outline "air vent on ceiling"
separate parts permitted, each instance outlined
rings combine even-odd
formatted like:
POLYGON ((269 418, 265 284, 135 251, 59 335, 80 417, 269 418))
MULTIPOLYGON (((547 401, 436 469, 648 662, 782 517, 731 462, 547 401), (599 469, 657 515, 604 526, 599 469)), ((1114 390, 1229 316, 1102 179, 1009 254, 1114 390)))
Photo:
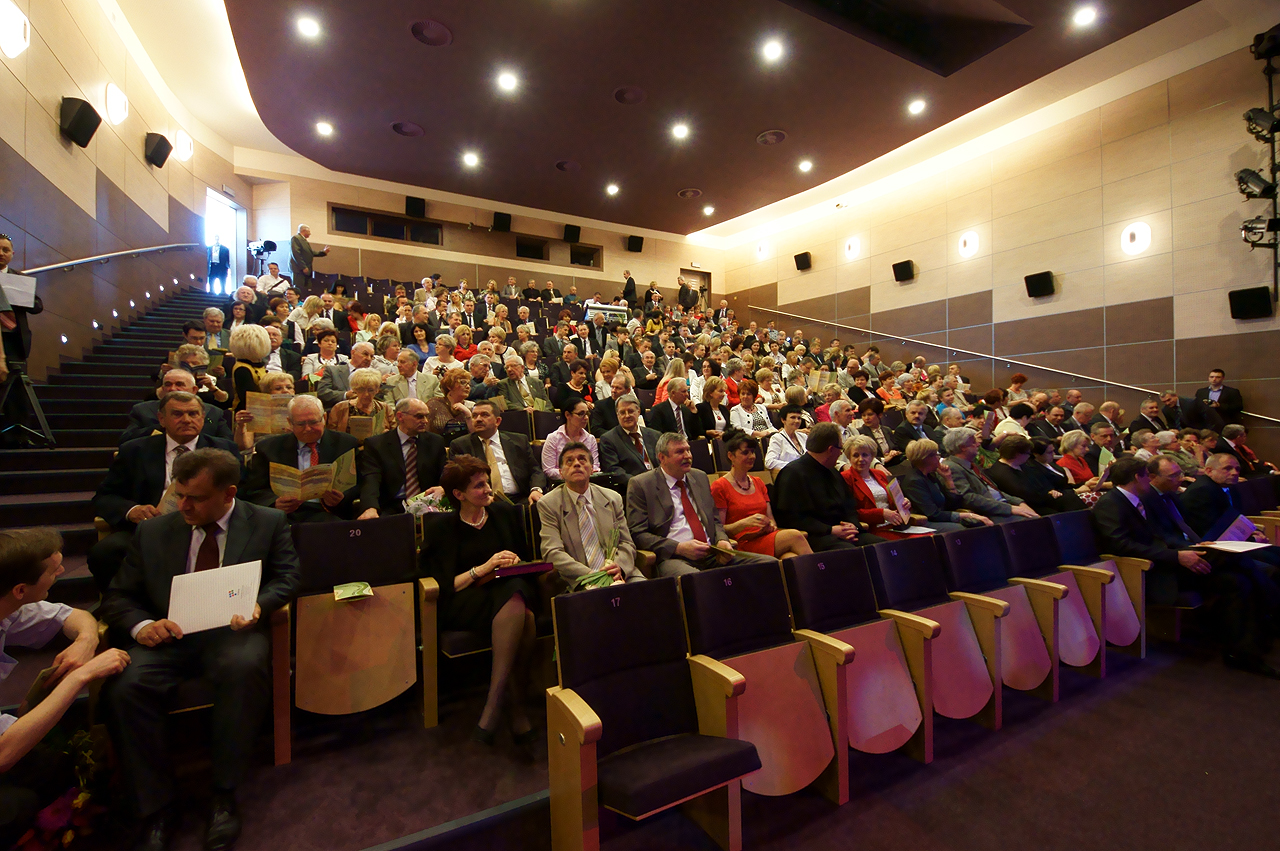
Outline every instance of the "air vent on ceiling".
POLYGON ((453 36, 450 30, 444 25, 437 21, 428 19, 414 23, 410 29, 415 39, 429 46, 446 46, 452 43, 453 36))
POLYGON ((702 190, 695 188, 687 188, 681 190, 677 193, 678 197, 688 200, 691 199, 695 199, 703 195, 702 190))
POLYGON ((391 127, 394 132, 402 136, 409 137, 422 137, 425 133, 424 128, 414 122, 400 121, 392 124, 391 127))
POLYGON ((556 169, 562 172, 571 173, 577 173, 580 169, 580 165, 574 161, 565 159, 557 162, 555 164, 556 169))
POLYGON ((635 86, 623 86, 614 90, 613 95, 614 99, 618 102, 625 105, 635 105, 641 103, 646 99, 647 95, 645 91, 639 87, 635 86))
POLYGON ((778 144, 786 140, 787 136, 786 132, 782 130, 770 130, 760 133, 756 138, 757 143, 763 145, 773 145, 778 144))

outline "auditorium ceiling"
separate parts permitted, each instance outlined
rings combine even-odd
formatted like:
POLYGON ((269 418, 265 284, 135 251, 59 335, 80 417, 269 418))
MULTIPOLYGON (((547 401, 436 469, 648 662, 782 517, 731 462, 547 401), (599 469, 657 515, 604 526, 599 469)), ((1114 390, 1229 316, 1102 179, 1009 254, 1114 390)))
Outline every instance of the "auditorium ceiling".
POLYGON ((310 0, 306 5, 225 0, 231 28, 252 99, 267 129, 289 148, 331 169, 485 199, 668 232, 691 233, 825 183, 1190 5, 1190 0, 600 0, 377 0, 310 0), (1086 5, 1096 10, 1096 21, 1077 24, 1077 16, 1086 5), (315 22, 312 36, 300 31, 299 18, 315 22))

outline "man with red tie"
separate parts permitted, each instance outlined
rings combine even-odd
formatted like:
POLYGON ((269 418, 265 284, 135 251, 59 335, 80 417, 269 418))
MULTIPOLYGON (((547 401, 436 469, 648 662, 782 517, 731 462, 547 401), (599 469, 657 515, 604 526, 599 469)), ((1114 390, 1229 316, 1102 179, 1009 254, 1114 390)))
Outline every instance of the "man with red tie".
POLYGON ((290 432, 265 438, 256 444, 244 489, 244 498, 261 505, 274 507, 285 512, 291 524, 350 519, 358 488, 354 485, 346 491, 329 490, 319 498, 305 501, 277 495, 270 486, 270 464, 275 463, 305 471, 314 465, 331 463, 359 446, 359 440, 348 434, 326 429, 323 405, 316 396, 298 395, 290 402, 288 412, 290 432))
POLYGON ((735 551, 735 543, 719 522, 707 475, 699 470, 692 469, 692 455, 687 439, 674 432, 661 434, 656 443, 658 466, 631 479, 627 489, 627 521, 637 548, 654 552, 656 556, 655 576, 671 576, 722 566, 763 561, 776 562, 772 557, 735 551))

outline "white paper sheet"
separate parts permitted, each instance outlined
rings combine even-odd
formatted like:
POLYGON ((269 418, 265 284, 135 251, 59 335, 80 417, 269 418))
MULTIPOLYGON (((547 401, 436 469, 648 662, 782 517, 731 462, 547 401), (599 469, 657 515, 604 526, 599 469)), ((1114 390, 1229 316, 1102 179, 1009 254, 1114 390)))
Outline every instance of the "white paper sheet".
POLYGON ((176 576, 172 579, 168 619, 174 622, 187 634, 228 626, 233 615, 238 614, 247 619, 252 617, 261 579, 262 561, 254 561, 176 576))
POLYGON ((1249 540, 1253 534, 1257 531, 1257 527, 1250 521, 1248 517, 1241 515, 1219 536, 1218 541, 1232 541, 1236 542, 1249 540))
POLYGON ((0 286, 3 286, 4 292, 12 307, 34 308, 37 279, 33 277, 11 274, 0 276, 0 286))
POLYGON ((899 533, 913 535, 918 535, 933 534, 937 531, 929 527, 918 526, 913 525, 902 527, 893 527, 892 531, 899 533))
POLYGON ((1244 553, 1270 546, 1263 543, 1243 541, 1220 541, 1203 542, 1194 546, 1198 548, 1202 547, 1208 549, 1231 553, 1244 553))

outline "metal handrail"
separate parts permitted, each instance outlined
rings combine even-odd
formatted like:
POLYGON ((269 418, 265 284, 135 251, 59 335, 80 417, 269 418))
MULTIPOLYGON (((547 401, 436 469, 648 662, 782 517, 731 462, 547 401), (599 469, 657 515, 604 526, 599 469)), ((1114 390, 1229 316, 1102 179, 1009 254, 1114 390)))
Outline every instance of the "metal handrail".
POLYGON ((76 267, 93 263, 105 264, 116 258, 128 257, 135 258, 145 254, 163 253, 169 250, 187 250, 201 247, 199 243, 181 243, 149 247, 115 252, 23 270, 20 274, 29 276, 60 269, 64 271, 69 271, 76 267))
MULTIPOLYGON (((752 305, 751 309, 812 323, 816 321, 822 324, 867 334, 876 337, 898 340, 932 348, 944 348, 956 353, 961 353, 979 358, 1002 361, 1006 363, 1059 374, 1101 385, 1111 385, 1146 393, 1158 398, 1163 391, 1090 376, 1001 356, 973 351, 953 346, 949 344, 944 346, 897 334, 889 334, 827 320, 819 320, 787 312, 752 305)), ((1245 415, 1280 425, 1280 419, 1270 417, 1245 411, 1241 412, 1245 415)))

